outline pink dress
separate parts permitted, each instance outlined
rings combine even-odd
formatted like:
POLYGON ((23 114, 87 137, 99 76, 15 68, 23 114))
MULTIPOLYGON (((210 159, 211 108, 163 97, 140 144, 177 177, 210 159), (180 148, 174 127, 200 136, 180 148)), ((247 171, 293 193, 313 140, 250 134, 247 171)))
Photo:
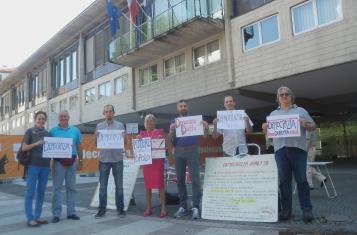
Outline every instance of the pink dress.
MULTIPOLYGON (((159 190, 164 188, 164 159, 153 159, 151 165, 144 165, 142 166, 144 177, 145 185, 146 189, 159 189, 159 190)), ((163 139, 164 133, 163 129, 155 129, 152 131, 140 131, 140 136, 145 137, 150 137, 151 139, 155 139, 159 137, 160 135, 163 139)))

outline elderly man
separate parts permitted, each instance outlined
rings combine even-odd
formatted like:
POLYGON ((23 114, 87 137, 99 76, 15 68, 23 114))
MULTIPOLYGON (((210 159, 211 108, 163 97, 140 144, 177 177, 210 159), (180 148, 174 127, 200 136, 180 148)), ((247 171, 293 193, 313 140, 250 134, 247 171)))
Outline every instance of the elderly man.
MULTIPOLYGON (((217 119, 213 119, 214 128, 212 136, 213 138, 217 139, 221 133, 223 136, 223 151, 225 156, 234 156, 237 154, 248 153, 248 149, 246 145, 246 133, 251 133, 253 124, 247 115, 244 118, 245 129, 239 129, 225 130, 217 129, 217 119), (238 151, 236 150, 238 146, 238 151)), ((235 110, 235 103, 232 95, 227 95, 224 99, 224 106, 226 110, 235 110)))
MULTIPOLYGON (((94 216, 98 219, 105 216, 107 203, 107 188, 110 171, 111 169, 114 178, 115 186, 115 199, 118 215, 125 216, 124 206, 123 183, 123 161, 124 149, 100 149, 99 154, 99 172, 100 176, 99 181, 100 181, 99 196, 99 206, 97 214, 94 216)), ((126 142, 124 125, 120 122, 114 120, 114 115, 115 113, 113 105, 105 105, 103 112, 105 121, 98 123, 95 132, 95 142, 97 146, 97 138, 101 130, 122 130, 123 134, 124 142, 126 142)))
MULTIPOLYGON (((199 207, 201 198, 200 168, 199 161, 199 145, 198 140, 199 136, 177 137, 175 132, 176 126, 174 119, 173 122, 170 126, 170 130, 168 136, 172 142, 174 147, 174 151, 175 167, 177 178, 177 184, 180 202, 180 206, 178 210, 174 215, 175 218, 179 218, 184 216, 188 214, 187 201, 187 192, 185 178, 186 180, 186 167, 188 167, 189 172, 192 179, 192 199, 193 203, 192 210, 192 219, 199 219, 200 217, 199 207)), ((179 117, 183 117, 188 116, 188 109, 189 107, 187 101, 183 100, 179 100, 177 104, 177 110, 179 114, 179 117)), ((208 125, 206 121, 201 121, 204 129, 204 136, 207 136, 208 125)))
MULTIPOLYGON (((278 171, 281 200, 281 206, 282 208, 279 214, 279 219, 283 221, 291 219, 292 207, 292 189, 291 185, 293 172, 297 185, 300 206, 303 213, 303 220, 310 223, 313 219, 309 187, 306 176, 307 157, 306 140, 306 131, 311 131, 315 130, 316 126, 313 120, 306 110, 294 104, 295 97, 292 91, 287 87, 280 87, 277 91, 277 99, 279 107, 270 114, 269 116, 299 114, 300 128, 301 135, 297 137, 289 137, 273 138, 275 155, 278 171)), ((264 133, 267 133, 267 123, 263 123, 262 128, 264 133)))
POLYGON ((59 120, 59 124, 51 129, 50 132, 53 137, 59 137, 70 138, 73 140, 72 149, 72 158, 54 159, 52 166, 53 188, 52 208, 52 212, 53 216, 52 222, 56 223, 60 221, 61 213, 61 190, 64 180, 65 182, 66 191, 67 211, 67 219, 75 220, 79 220, 81 218, 75 214, 75 199, 76 191, 75 187, 76 183, 76 169, 81 171, 83 159, 81 145, 82 136, 78 128, 73 126, 69 125, 69 113, 66 111, 61 111, 58 116, 59 120), (76 165, 76 159, 78 155, 78 162, 76 165))

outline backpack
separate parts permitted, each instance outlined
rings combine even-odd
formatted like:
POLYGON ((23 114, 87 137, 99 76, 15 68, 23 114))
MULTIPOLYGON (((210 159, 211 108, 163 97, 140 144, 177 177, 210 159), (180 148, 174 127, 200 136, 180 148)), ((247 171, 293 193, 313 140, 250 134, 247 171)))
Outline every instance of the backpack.
POLYGON ((31 159, 30 160, 30 155, 29 151, 23 151, 22 149, 22 145, 21 145, 17 153, 16 158, 19 164, 24 166, 28 165, 31 159))

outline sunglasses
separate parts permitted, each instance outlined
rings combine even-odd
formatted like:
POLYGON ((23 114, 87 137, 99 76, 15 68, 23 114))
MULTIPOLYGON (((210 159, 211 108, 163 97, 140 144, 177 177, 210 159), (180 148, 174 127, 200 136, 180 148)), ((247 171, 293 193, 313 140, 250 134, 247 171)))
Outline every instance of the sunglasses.
POLYGON ((283 96, 287 97, 291 95, 288 93, 282 93, 278 95, 281 97, 285 97, 283 96))

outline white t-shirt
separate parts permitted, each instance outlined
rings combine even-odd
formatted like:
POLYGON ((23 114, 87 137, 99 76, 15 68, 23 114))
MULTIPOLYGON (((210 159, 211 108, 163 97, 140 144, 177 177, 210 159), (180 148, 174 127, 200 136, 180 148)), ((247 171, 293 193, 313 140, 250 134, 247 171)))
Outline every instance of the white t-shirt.
MULTIPOLYGON (((217 132, 223 135, 223 142, 222 146, 223 150, 224 153, 231 156, 235 156, 236 154, 236 148, 239 147, 239 154, 246 153, 248 153, 248 149, 246 145, 246 136, 245 129, 237 129, 233 130, 225 129, 217 129, 217 132)), ((249 122, 252 127, 253 123, 248 116, 249 115, 245 115, 249 118, 249 122)))

